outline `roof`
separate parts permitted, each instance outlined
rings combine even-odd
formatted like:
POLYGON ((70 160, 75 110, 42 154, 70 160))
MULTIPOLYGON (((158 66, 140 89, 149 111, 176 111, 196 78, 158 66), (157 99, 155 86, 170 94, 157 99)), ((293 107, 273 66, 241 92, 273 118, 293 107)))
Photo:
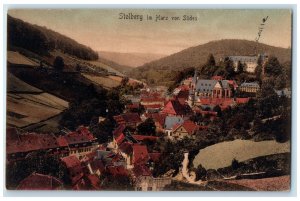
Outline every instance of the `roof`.
POLYGON ((128 175, 128 171, 126 170, 124 166, 107 166, 107 172, 112 175, 115 176, 126 176, 128 175))
POLYGON ((63 158, 61 158, 61 161, 65 164, 67 168, 73 168, 79 166, 81 166, 81 163, 79 159, 74 155, 71 155, 63 158))
POLYGON ((259 88, 259 84, 256 82, 245 82, 241 84, 240 87, 254 87, 259 88))
POLYGON ((192 134, 199 129, 199 126, 197 125, 193 122, 189 120, 185 120, 187 121, 183 121, 185 122, 181 124, 177 124, 173 126, 173 132, 174 132, 180 128, 180 127, 184 127, 184 128, 188 133, 189 134, 191 135, 192 134))
POLYGON ((94 174, 90 174, 86 177, 88 182, 92 188, 92 190, 98 190, 102 189, 100 187, 100 180, 98 176, 94 174))
POLYGON ((142 121, 138 113, 123 113, 125 114, 118 115, 113 117, 118 124, 121 125, 119 124, 134 123, 140 123, 142 121))
POLYGON ((64 137, 66 140, 68 144, 75 144, 79 143, 88 142, 92 141, 96 139, 93 135, 86 127, 82 126, 80 126, 76 131, 70 132, 66 135, 64 137))
POLYGON ((33 173, 27 177, 20 182, 17 188, 17 190, 58 190, 63 188, 63 182, 58 179, 52 176, 35 173, 33 173))
POLYGON ((142 141, 147 140, 154 141, 158 140, 159 137, 153 136, 138 135, 132 135, 132 137, 138 141, 142 141))
POLYGON ((135 167, 134 165, 133 172, 134 176, 137 178, 141 176, 152 176, 152 174, 150 170, 147 166, 143 165, 136 165, 135 167))
POLYGON ((125 142, 123 143, 118 147, 121 152, 128 154, 132 153, 133 149, 132 147, 132 143, 128 142, 125 142))
POLYGON ((258 56, 229 56, 230 57, 228 58, 234 62, 239 62, 237 61, 244 62, 257 62, 258 58, 258 56))
POLYGON ((185 115, 187 113, 187 109, 185 105, 182 105, 176 98, 175 100, 171 100, 167 102, 167 103, 162 111, 162 113, 168 114, 171 115, 185 115))
POLYGON ((238 104, 243 104, 248 102, 250 98, 236 98, 237 105, 238 104))
POLYGON ((147 109, 158 109, 162 108, 162 105, 160 104, 153 104, 149 105, 144 105, 144 108, 147 109))
POLYGON ((169 130, 173 128, 172 127, 176 124, 180 124, 184 122, 184 119, 182 117, 174 116, 167 116, 165 119, 165 129, 169 130))
POLYGON ((132 161, 133 159, 133 164, 144 164, 149 160, 149 156, 148 152, 147 147, 146 145, 134 144, 133 147, 133 156, 132 161))
POLYGON ((56 137, 52 134, 45 134, 31 133, 27 133, 25 134, 17 135, 18 137, 16 141, 14 138, 7 138, 6 147, 7 151, 7 155, 8 154, 23 152, 27 152, 40 150, 44 150, 51 149, 59 147, 59 144, 56 137))
POLYGON ((195 89, 198 92, 211 92, 214 88, 214 87, 218 81, 216 80, 209 80, 199 79, 196 84, 195 89))
POLYGON ((155 97, 152 96, 150 97, 145 97, 141 98, 141 102, 164 102, 165 100, 165 98, 157 97, 153 96, 155 97))
POLYGON ((158 113, 152 113, 150 114, 146 114, 147 119, 148 118, 152 118, 153 119, 155 123, 159 123, 161 127, 163 127, 165 122, 165 119, 167 115, 166 114, 158 113))

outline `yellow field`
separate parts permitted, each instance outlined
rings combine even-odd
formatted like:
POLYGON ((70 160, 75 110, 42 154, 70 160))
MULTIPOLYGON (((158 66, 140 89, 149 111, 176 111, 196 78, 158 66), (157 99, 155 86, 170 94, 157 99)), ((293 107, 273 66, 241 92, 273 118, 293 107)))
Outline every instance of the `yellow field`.
POLYGON ((7 61, 13 64, 19 64, 28 65, 34 67, 34 66, 38 66, 40 64, 37 64, 37 63, 22 55, 18 52, 11 51, 7 51, 7 61))
POLYGON ((95 83, 103 86, 103 87, 108 89, 119 86, 122 79, 122 78, 120 79, 114 78, 118 76, 100 76, 92 75, 84 73, 82 73, 83 76, 95 83))
POLYGON ((65 101, 50 94, 46 93, 36 94, 38 95, 30 94, 17 94, 7 93, 7 121, 8 125, 19 127, 22 127, 42 121, 59 114, 68 107, 68 102, 65 101))

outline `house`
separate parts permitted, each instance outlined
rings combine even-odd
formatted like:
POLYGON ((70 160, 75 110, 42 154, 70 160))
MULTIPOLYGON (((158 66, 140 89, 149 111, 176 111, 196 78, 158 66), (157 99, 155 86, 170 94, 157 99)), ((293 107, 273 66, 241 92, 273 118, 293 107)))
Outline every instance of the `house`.
POLYGON ((133 173, 134 183, 136 192, 137 191, 159 191, 163 190, 165 186, 171 183, 171 178, 154 178, 149 168, 145 165, 137 165, 139 166, 135 166, 132 171, 133 173))
POLYGON ((183 139, 185 137, 190 137, 196 133, 199 129, 199 126, 197 125, 193 122, 189 120, 185 120, 182 124, 176 124, 174 125, 171 133, 171 137, 175 139, 183 139))
POLYGON ((144 105, 145 111, 147 113, 155 113, 159 112, 162 108, 163 106, 160 104, 154 104, 152 105, 144 105))
POLYGON ((141 164, 146 164, 150 158, 148 152, 147 147, 146 145, 134 144, 133 143, 132 149, 133 147, 132 158, 132 164, 134 164, 134 166, 141 164))
POLYGON ((88 153, 92 152, 92 151, 97 149, 98 145, 97 138, 94 137, 92 133, 90 133, 88 129, 86 127, 82 126, 80 126, 76 131, 72 132, 70 132, 64 136, 63 137, 66 141, 70 150, 70 155, 74 155, 80 159, 88 153))
POLYGON ((184 119, 182 117, 178 116, 167 116, 165 119, 164 129, 166 134, 169 136, 171 136, 171 133, 174 125, 178 124, 182 124, 184 121, 184 119))
POLYGON ((244 92, 253 93, 257 93, 259 91, 260 87, 258 83, 256 82, 245 82, 241 84, 239 88, 240 91, 244 92))
POLYGON ((32 154, 43 151, 49 155, 54 155, 61 156, 68 155, 69 151, 68 150, 68 145, 65 141, 61 140, 52 134, 32 133, 19 134, 16 130, 12 129, 7 131, 8 137, 6 143, 6 148, 7 160, 10 161, 21 160, 25 159, 32 154))
POLYGON ((33 173, 24 179, 20 182, 16 189, 19 190, 60 190, 64 189, 63 184, 63 182, 56 178, 52 176, 36 173, 35 172, 33 173))
POLYGON ((71 185, 71 186, 75 186, 83 177, 84 175, 83 168, 80 161, 76 156, 72 155, 62 158, 61 157, 61 161, 63 166, 66 171, 64 176, 67 183, 71 185))
POLYGON ((190 114, 192 112, 189 106, 187 105, 182 105, 177 98, 173 100, 169 100, 166 104, 164 108, 161 112, 163 114, 165 114, 169 116, 184 116, 190 114))
POLYGON ((164 127, 165 119, 167 115, 166 114, 158 113, 146 113, 143 115, 143 119, 146 120, 148 118, 152 118, 155 123, 157 133, 158 132, 162 132, 164 131, 164 127))
POLYGON ((138 126, 137 125, 141 123, 142 121, 138 113, 123 113, 125 114, 121 114, 113 117, 115 121, 116 121, 118 125, 123 125, 134 128, 138 126))
POLYGON ((154 95, 152 96, 146 97, 142 97, 141 100, 140 104, 144 106, 151 105, 157 105, 164 106, 165 100, 165 98, 161 97, 159 97, 154 95))

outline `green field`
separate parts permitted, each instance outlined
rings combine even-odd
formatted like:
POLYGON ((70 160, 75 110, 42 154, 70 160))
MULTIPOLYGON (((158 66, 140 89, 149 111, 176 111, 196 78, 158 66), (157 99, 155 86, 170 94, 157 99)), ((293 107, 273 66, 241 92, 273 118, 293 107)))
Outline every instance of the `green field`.
POLYGON ((243 161, 261 156, 282 153, 290 152, 290 141, 283 143, 279 143, 273 140, 269 141, 264 141, 256 142, 249 140, 235 140, 228 142, 222 142, 205 148, 199 151, 195 158, 193 162, 195 168, 200 164, 207 169, 216 169, 224 167, 230 166, 232 161, 234 158, 240 162, 243 161))

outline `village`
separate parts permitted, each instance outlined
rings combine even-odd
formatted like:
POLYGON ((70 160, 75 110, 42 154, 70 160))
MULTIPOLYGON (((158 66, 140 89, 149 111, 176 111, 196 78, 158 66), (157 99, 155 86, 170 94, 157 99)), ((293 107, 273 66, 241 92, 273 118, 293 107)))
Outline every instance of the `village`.
MULTIPOLYGON (((113 116, 116 125, 112 133, 112 137, 105 143, 100 143, 91 131, 88 126, 79 125, 76 130, 63 129, 60 136, 49 133, 21 132, 14 128, 7 128, 7 165, 26 160, 32 160, 32 166, 44 166, 48 157, 57 163, 49 164, 49 169, 56 167, 59 171, 55 170, 53 174, 49 174, 49 171, 33 172, 19 183, 15 189, 22 190, 38 189, 43 190, 71 189, 76 190, 111 190, 162 191, 176 179, 172 174, 153 175, 153 170, 164 160, 163 155, 156 146, 159 141, 166 140, 173 142, 196 139, 199 134, 203 135, 210 127, 215 120, 219 118, 222 112, 246 104, 252 99, 256 99, 262 85, 257 81, 239 83, 233 79, 228 80, 218 74, 206 79, 201 78, 199 73, 196 69, 193 76, 184 78, 173 91, 169 94, 166 87, 149 87, 145 85, 136 93, 123 95, 127 102, 123 113, 113 116)), ((241 62, 245 65, 244 71, 253 74, 260 56, 235 56, 230 58, 234 65, 236 72, 241 62)), ((196 177, 191 178, 189 174, 184 174, 180 180, 189 183, 196 183, 196 177)), ((281 90, 274 90, 280 96, 291 97, 290 90, 286 88, 281 90)), ((106 116, 99 116, 98 123, 105 121, 106 116)), ((264 65, 269 59, 266 55, 262 60, 264 65)))

